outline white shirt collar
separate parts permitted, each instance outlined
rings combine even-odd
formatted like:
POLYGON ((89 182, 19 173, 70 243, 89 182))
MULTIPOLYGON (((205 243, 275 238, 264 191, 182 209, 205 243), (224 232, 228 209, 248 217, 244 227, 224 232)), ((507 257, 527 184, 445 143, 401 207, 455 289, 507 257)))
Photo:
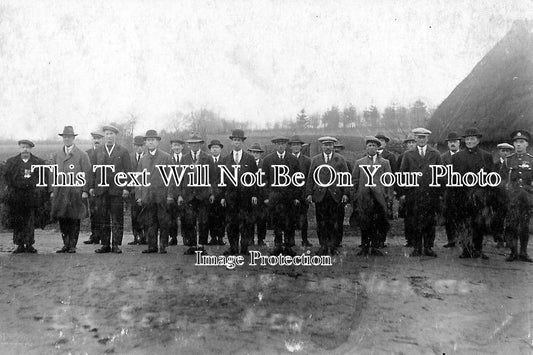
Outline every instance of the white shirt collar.
POLYGON ((65 154, 69 155, 67 154, 71 153, 72 150, 74 146, 74 144, 73 144, 69 147, 65 146, 64 149, 65 147, 64 151, 65 149, 65 154))
POLYGON ((105 145, 105 148, 109 156, 111 155, 115 147, 115 144, 113 144, 111 148, 112 149, 108 149, 108 147, 109 146, 105 145))
POLYGON ((152 150, 154 151, 149 151, 151 150, 148 151, 150 155, 155 156, 155 155, 157 151, 157 149, 152 150))
POLYGON ((295 154, 293 152, 293 154, 296 158, 300 158, 299 157, 301 153, 302 152, 295 154))
POLYGON ((451 151, 450 149, 450 155, 452 156, 458 152, 459 151, 451 151))
POLYGON ((277 152, 277 154, 280 159, 284 159, 285 155, 285 152, 281 153, 277 152))

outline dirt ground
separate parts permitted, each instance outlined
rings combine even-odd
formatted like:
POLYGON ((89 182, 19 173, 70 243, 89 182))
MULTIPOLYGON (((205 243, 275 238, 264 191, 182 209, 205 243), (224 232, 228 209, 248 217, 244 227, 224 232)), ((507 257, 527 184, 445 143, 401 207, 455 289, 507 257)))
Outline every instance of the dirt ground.
MULTIPOLYGON (((445 239, 443 232, 439 227, 435 250, 439 257, 410 258, 402 236, 401 220, 394 222, 385 257, 357 257, 359 234, 347 226, 342 252, 329 267, 253 266, 245 265, 229 270, 222 266, 194 266, 195 257, 183 255, 184 246, 169 247, 169 254, 141 254, 144 246, 123 246, 124 254, 94 254, 95 246, 80 243, 89 235, 81 234, 77 254, 54 254, 61 245, 59 234, 53 230, 37 231, 36 244, 39 254, 14 255, 11 233, 0 233, 0 354, 100 354, 104 353, 161 354, 245 354, 308 353, 327 354, 532 354, 533 264, 504 262, 504 250, 496 249, 491 237, 486 237, 485 250, 490 260, 458 260, 459 249, 442 249, 445 239)), ((208 247, 211 254, 221 254, 225 247, 208 247)), ((311 230, 311 242, 317 245, 316 233, 311 230)), ((131 233, 125 233, 125 243, 132 240, 131 233)), ((269 230, 268 241, 273 239, 269 230)))

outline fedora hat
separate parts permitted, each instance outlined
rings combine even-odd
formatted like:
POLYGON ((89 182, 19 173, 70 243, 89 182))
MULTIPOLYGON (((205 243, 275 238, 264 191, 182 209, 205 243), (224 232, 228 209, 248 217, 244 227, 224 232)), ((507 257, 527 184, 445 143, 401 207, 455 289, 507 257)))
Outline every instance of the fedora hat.
POLYGON ((25 139, 18 141, 18 145, 26 144, 31 148, 33 148, 35 145, 32 141, 25 139))
POLYGON ((463 137, 469 137, 474 136, 480 138, 482 137, 482 135, 479 130, 475 127, 471 127, 471 128, 466 129, 464 135, 463 133, 463 137))
POLYGON ((106 125, 102 127, 102 131, 111 131, 115 133, 116 134, 120 133, 119 132, 118 128, 114 127, 116 126, 108 125, 106 125))
POLYGON ((57 135, 62 136, 77 136, 77 134, 75 134, 72 126, 64 126, 63 132, 57 135))
POLYGON ((306 143, 302 141, 298 135, 293 135, 290 139, 288 143, 291 144, 298 144, 298 143, 303 145, 306 143))
POLYGON ((248 149, 248 151, 255 152, 259 152, 263 153, 264 151, 261 147, 259 143, 253 143, 248 149))
POLYGON ((158 134, 156 130, 147 130, 145 136, 144 135, 144 140, 148 139, 149 138, 154 138, 158 140, 161 140, 161 138, 158 134))
POLYGON ((95 131, 90 133, 93 138, 102 138, 104 137, 103 133, 95 131))
POLYGON ((232 131, 232 133, 229 137, 229 139, 238 138, 244 140, 248 137, 244 136, 244 131, 240 129, 236 129, 232 131))
POLYGON ((455 132, 450 132, 449 134, 448 132, 447 138, 444 140, 447 141, 459 140, 462 138, 455 132))
POLYGON ((189 139, 186 140, 186 143, 204 143, 204 140, 203 140, 198 132, 194 132, 190 135, 189 139))
POLYGON ((136 136, 135 135, 133 144, 139 146, 141 146, 145 144, 144 137, 142 136, 136 136))
POLYGON ((213 139, 208 145, 208 149, 211 149, 212 146, 216 145, 220 147, 221 149, 223 148, 223 144, 217 139, 213 139))

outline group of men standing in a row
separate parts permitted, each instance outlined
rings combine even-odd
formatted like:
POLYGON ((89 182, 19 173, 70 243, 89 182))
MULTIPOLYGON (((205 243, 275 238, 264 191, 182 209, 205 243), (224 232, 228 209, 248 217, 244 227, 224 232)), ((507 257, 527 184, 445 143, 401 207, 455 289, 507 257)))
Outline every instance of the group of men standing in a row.
MULTIPOLYGON (((58 253, 75 253, 81 220, 85 215, 88 200, 91 222, 91 236, 86 244, 102 244, 97 253, 120 253, 123 235, 125 200, 130 202, 134 240, 131 244, 149 244, 144 253, 166 253, 167 246, 177 244, 179 222, 187 254, 206 253, 206 245, 224 245, 223 237, 226 230, 230 246, 225 255, 247 254, 249 245, 253 244, 254 230, 257 224, 257 244, 263 246, 268 223, 274 231, 274 254, 294 255, 295 231, 300 228, 303 246, 311 246, 307 237, 307 212, 310 204, 315 203, 318 238, 320 245, 317 255, 337 254, 342 242, 344 207, 351 199, 362 237, 360 255, 381 255, 389 225, 394 195, 398 196, 403 207, 406 244, 413 247, 412 256, 435 256, 434 245, 436 219, 440 198, 444 194, 446 227, 449 242, 444 247, 453 247, 457 241, 464 247, 460 257, 487 258, 482 249, 487 208, 492 207, 494 211, 495 240, 501 244, 504 234, 511 251, 510 261, 518 259, 531 261, 527 255, 529 204, 533 190, 532 181, 533 157, 525 152, 531 135, 522 129, 511 134, 514 147, 508 144, 497 145, 502 153, 499 164, 494 165, 490 154, 478 147, 482 135, 476 128, 466 130, 462 137, 452 132, 447 139, 449 151, 442 155, 428 144, 429 130, 416 128, 405 141, 407 149, 399 158, 385 149, 389 139, 385 136, 366 137, 366 154, 352 166, 337 150, 341 148, 336 138, 327 136, 319 139, 321 152, 310 159, 302 154, 303 141, 297 136, 272 138, 275 151, 262 158, 264 151, 259 144, 253 144, 244 152, 243 142, 247 139, 242 130, 235 129, 230 137, 232 148, 228 155, 222 156, 223 143, 213 139, 208 146, 210 155, 202 150, 204 139, 195 133, 185 141, 177 138, 171 139, 171 153, 159 149, 161 138, 155 130, 148 130, 145 135, 134 137, 134 152, 130 155, 127 149, 116 143, 118 128, 104 125, 102 132, 92 132, 94 146, 85 153, 76 147, 74 129, 67 125, 61 135, 64 144, 61 150, 54 155, 51 162, 62 173, 84 173, 87 181, 83 186, 55 186, 50 189, 52 217, 58 220, 64 244, 58 253), (480 186, 442 189, 430 187, 431 175, 430 165, 451 164, 458 173, 499 171, 505 181, 497 189, 480 186), (418 187, 388 187, 381 184, 380 177, 384 172, 422 172, 418 187), (117 186, 115 179, 116 174, 145 170, 149 172, 149 185, 130 188, 117 186), (186 170, 181 185, 166 184, 155 167, 159 165, 179 165, 186 170), (302 172, 307 183, 302 187, 291 184, 285 187, 274 187, 278 166, 284 166, 290 176, 302 172), (225 165, 230 172, 238 164, 238 185, 219 186, 219 165, 225 165), (344 187, 336 180, 329 186, 320 185, 316 181, 329 181, 333 172, 338 173, 351 172, 353 188, 344 187), (260 168, 264 172, 265 187, 243 185, 240 178, 246 173, 255 174, 260 168), (193 186, 200 177, 195 165, 208 166, 211 186, 193 186), (368 186, 368 177, 361 168, 366 165, 376 170, 374 177, 377 186, 368 186), (94 165, 114 166, 105 177, 93 169, 94 165), (504 152, 512 149, 516 152, 506 158, 504 152), (467 148, 459 151, 461 137, 467 148), (518 236, 522 244, 518 253, 517 242, 518 236), (319 168, 326 163, 330 169, 319 168), (184 153, 185 143, 189 149, 184 153)), ((7 161, 6 180, 11 196, 26 196, 23 202, 13 197, 12 213, 19 216, 14 229, 15 253, 36 251, 33 247, 33 211, 37 206, 31 202, 36 185, 35 174, 29 167, 45 163, 30 153, 33 143, 22 139, 19 143, 21 153, 7 161)))

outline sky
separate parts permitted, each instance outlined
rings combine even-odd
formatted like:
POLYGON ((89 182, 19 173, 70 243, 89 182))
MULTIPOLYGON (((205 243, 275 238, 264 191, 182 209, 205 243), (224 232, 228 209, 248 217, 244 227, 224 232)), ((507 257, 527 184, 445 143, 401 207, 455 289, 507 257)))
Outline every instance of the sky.
POLYGON ((55 136, 66 125, 73 125, 79 136, 86 136, 106 123, 123 121, 132 115, 138 117, 135 135, 151 128, 160 129, 173 127, 176 115, 207 107, 229 119, 252 122, 256 127, 295 116, 302 107, 309 113, 324 111, 333 105, 344 106, 352 102, 360 111, 372 104, 381 109, 392 103, 409 105, 419 98, 431 106, 437 106, 505 34, 516 19, 533 18, 533 4, 531 0, 518 1, 396 1, 390 0, 354 1, 299 0, 287 1, 161 1, 77 1, 22 1, 0 1, 0 128, 5 138, 21 138, 40 139, 55 136))

